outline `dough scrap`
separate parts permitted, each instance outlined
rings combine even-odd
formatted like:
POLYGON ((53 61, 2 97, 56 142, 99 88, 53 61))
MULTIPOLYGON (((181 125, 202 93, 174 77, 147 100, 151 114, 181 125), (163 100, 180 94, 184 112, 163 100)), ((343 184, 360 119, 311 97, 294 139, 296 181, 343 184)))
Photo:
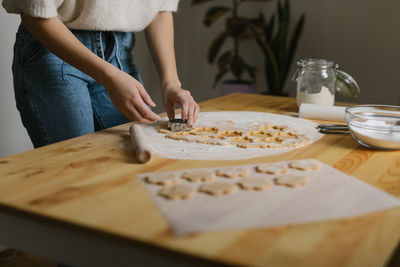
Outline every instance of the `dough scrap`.
POLYGON ((187 185, 175 185, 171 186, 163 187, 158 194, 163 197, 170 200, 185 200, 193 198, 195 194, 195 189, 187 185))
POLYGON ((237 144, 236 146, 240 148, 265 148, 263 143, 245 143, 241 144, 237 144))
POLYGON ((286 146, 289 147, 294 147, 303 146, 311 143, 311 140, 307 137, 303 135, 299 135, 294 139, 287 139, 282 141, 281 144, 286 146))
POLYGON ((173 134, 174 133, 166 135, 166 137, 171 139, 178 140, 182 140, 192 142, 196 142, 196 141, 198 138, 196 136, 192 135, 185 135, 173 134))
POLYGON ((321 168, 321 166, 318 162, 314 162, 309 160, 297 160, 289 163, 289 167, 292 168, 300 170, 305 171, 317 170, 321 168))
POLYGON ((158 132, 168 134, 172 134, 173 132, 168 129, 168 122, 162 122, 164 123, 160 123, 157 128, 158 132))
POLYGON ((180 181, 178 177, 175 173, 163 173, 157 174, 156 172, 145 178, 146 182, 150 184, 155 184, 159 185, 170 186, 176 184, 178 184, 180 181))
POLYGON ((209 182, 214 180, 215 179, 215 175, 214 171, 210 170, 200 170, 196 171, 189 171, 182 174, 182 178, 188 181, 193 182, 209 182))
POLYGON ((305 136, 299 133, 295 130, 285 125, 274 125, 268 122, 254 123, 249 123, 245 125, 237 125, 232 121, 222 121, 217 123, 211 123, 206 126, 205 125, 194 127, 189 132, 172 132, 167 129, 166 130, 167 124, 160 124, 158 127, 158 132, 165 134, 166 137, 171 139, 203 144, 224 146, 231 145, 241 148, 248 149, 256 148, 271 149, 276 149, 295 148, 306 145, 312 141, 305 136))
POLYGON ((233 194, 237 189, 238 188, 237 185, 228 183, 220 182, 214 182, 210 183, 207 183, 202 185, 199 189, 199 191, 205 193, 215 196, 226 195, 233 194))
POLYGON ((227 141, 219 139, 212 138, 208 138, 204 139, 200 138, 199 139, 195 141, 198 143, 209 144, 213 145, 217 145, 224 146, 229 145, 231 144, 227 141))
POLYGON ((290 187, 296 187, 294 188, 305 186, 308 184, 308 177, 306 176, 302 176, 290 174, 284 174, 286 175, 279 176, 274 179, 275 183, 279 185, 284 185, 290 187))
POLYGON ((263 178, 246 178, 244 179, 239 181, 238 184, 242 189, 247 190, 251 190, 264 191, 271 187, 272 187, 272 183, 267 179, 263 178))
POLYGON ((216 173, 218 176, 222 176, 227 178, 231 178, 246 177, 250 175, 251 171, 249 168, 237 167, 228 167, 226 168, 222 168, 217 170, 216 173))
POLYGON ((256 167, 256 171, 262 173, 273 174, 277 175, 282 174, 284 174, 288 172, 288 168, 286 165, 280 164, 269 163, 266 163, 262 164, 258 164, 256 167))

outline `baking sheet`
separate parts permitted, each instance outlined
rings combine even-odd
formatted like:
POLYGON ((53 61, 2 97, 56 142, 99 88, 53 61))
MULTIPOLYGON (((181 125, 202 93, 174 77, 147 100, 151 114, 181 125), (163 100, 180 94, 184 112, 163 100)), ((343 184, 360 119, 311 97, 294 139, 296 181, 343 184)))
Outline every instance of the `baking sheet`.
MULTIPOLYGON (((290 169, 290 173, 297 174, 307 174, 309 181, 308 187, 294 188, 275 185, 271 188, 261 192, 257 191, 239 189, 234 195, 225 195, 217 197, 198 192, 191 200, 168 200, 158 196, 158 192, 163 186, 146 183, 144 179, 149 173, 142 173, 137 176, 168 223, 173 233, 177 235, 206 231, 258 228, 326 220, 361 215, 400 206, 400 200, 396 197, 369 185, 355 178, 341 172, 321 162, 320 170, 306 172, 298 170, 290 169)), ((275 175, 257 173, 253 170, 251 177, 266 177, 272 181, 275 175)), ((216 181, 221 181, 233 183, 237 183, 241 178, 230 179, 217 176, 216 181)), ((191 183, 181 178, 181 184, 187 184, 196 188, 200 187, 202 183, 191 183)), ((241 165, 255 169, 256 164, 251 165, 241 165)), ((187 170, 176 171, 179 175, 187 170)), ((290 163, 287 161, 279 163, 290 163)))
MULTIPOLYGON (((239 148, 233 145, 229 146, 224 146, 205 144, 194 143, 186 141, 166 138, 165 134, 157 132, 157 128, 160 123, 165 123, 168 119, 164 116, 158 123, 150 125, 143 125, 143 130, 147 138, 151 144, 152 152, 166 158, 193 160, 235 160, 274 155, 287 152, 296 148, 279 148, 275 149, 255 148, 247 149, 239 148)), ((286 125, 307 136, 313 143, 325 136, 316 130, 317 124, 308 120, 282 115, 263 112, 231 111, 222 111, 220 112, 201 112, 197 121, 194 127, 207 126, 218 126, 221 122, 232 121, 241 126, 250 124, 266 122, 276 125, 286 125)))

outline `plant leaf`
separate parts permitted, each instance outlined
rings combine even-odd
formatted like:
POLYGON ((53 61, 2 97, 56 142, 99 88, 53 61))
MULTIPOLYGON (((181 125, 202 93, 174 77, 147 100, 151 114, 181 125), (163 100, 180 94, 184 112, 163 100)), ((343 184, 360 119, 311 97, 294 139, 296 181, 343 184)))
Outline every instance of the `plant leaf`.
POLYGON ((232 9, 225 7, 221 6, 217 6, 215 7, 211 7, 206 13, 203 19, 203 24, 208 27, 209 27, 216 21, 221 17, 231 10, 232 9))
POLYGON ((208 61, 211 65, 213 63, 216 57, 225 41, 227 37, 227 36, 226 32, 222 32, 213 40, 210 46, 208 53, 208 61))
POLYGON ((266 42, 270 43, 272 38, 273 31, 275 26, 275 14, 273 14, 270 19, 269 22, 264 29, 264 33, 266 42))
POLYGON ((264 28, 266 25, 266 20, 263 14, 261 12, 258 17, 247 19, 247 22, 254 26, 258 28, 264 28))
POLYGON ((230 68, 230 69, 232 73, 235 77, 237 81, 241 81, 241 77, 244 69, 244 62, 242 58, 240 57, 233 57, 231 61, 230 68))
POLYGON ((256 36, 256 41, 259 46, 261 49, 265 57, 265 67, 268 86, 268 90, 274 93, 278 90, 279 86, 280 76, 280 72, 278 63, 271 46, 260 36, 258 36, 260 35, 256 36))
POLYGON ((287 76, 290 68, 291 63, 292 63, 295 52, 297 48, 298 42, 300 38, 302 31, 304 27, 305 21, 305 15, 303 14, 296 24, 294 31, 288 45, 287 60, 285 73, 285 77, 287 76))
POLYGON ((217 65, 219 69, 219 70, 223 70, 223 69, 227 68, 228 64, 230 64, 230 62, 232 58, 232 53, 231 51, 227 51, 220 56, 218 60, 217 65))
POLYGON ((276 84, 277 87, 276 90, 281 91, 283 85, 286 78, 283 74, 285 73, 287 66, 286 67, 287 59, 286 60, 287 54, 286 52, 287 48, 287 40, 289 32, 289 26, 290 12, 289 7, 288 0, 283 0, 283 5, 281 1, 282 0, 278 0, 277 4, 278 14, 278 27, 276 35, 271 41, 271 48, 278 64, 280 80, 276 84))
POLYGON ((227 68, 220 70, 217 74, 214 81, 213 86, 215 89, 216 84, 220 82, 223 77, 228 73, 229 69, 227 68))
POLYGON ((247 63, 243 62, 244 63, 243 65, 244 69, 249 75, 252 81, 254 82, 256 78, 256 72, 257 68, 249 65, 247 63))

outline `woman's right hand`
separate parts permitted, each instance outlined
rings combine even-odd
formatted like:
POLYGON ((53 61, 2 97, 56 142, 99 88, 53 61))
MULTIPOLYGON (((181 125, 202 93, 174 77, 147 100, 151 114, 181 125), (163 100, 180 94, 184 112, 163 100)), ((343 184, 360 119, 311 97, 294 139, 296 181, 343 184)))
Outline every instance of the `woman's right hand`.
POLYGON ((106 89, 110 97, 117 109, 133 122, 153 123, 161 119, 160 117, 151 110, 147 105, 155 108, 156 105, 144 88, 142 84, 130 75, 114 67, 113 70, 105 78, 101 83, 106 89))

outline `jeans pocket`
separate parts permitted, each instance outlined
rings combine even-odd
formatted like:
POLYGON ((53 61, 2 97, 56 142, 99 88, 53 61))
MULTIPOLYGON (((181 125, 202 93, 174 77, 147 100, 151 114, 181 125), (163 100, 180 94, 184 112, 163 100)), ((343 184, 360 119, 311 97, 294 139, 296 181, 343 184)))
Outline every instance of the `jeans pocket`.
POLYGON ((17 35, 17 41, 18 45, 16 46, 19 50, 20 60, 21 65, 25 65, 35 61, 43 56, 44 54, 49 53, 49 51, 27 31, 20 31, 17 35))
POLYGON ((26 65, 31 63, 34 62, 39 59, 45 54, 49 52, 48 50, 39 44, 39 46, 35 46, 25 47, 23 48, 22 53, 21 61, 22 65, 26 65))

